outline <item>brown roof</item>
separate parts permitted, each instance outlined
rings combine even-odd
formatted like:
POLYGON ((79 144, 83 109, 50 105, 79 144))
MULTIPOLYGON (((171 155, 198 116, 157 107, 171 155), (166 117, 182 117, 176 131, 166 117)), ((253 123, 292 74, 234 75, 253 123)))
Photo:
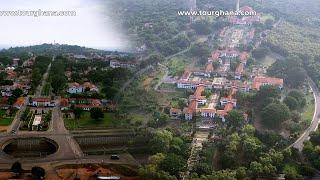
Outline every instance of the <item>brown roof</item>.
POLYGON ((216 113, 216 109, 214 108, 203 108, 199 111, 201 112, 206 113, 216 113))
POLYGON ((80 87, 80 84, 76 82, 72 82, 74 83, 68 83, 68 87, 71 88, 76 88, 80 87))
POLYGON ((32 98, 32 101, 39 102, 50 102, 50 99, 48 98, 42 97, 38 97, 40 98, 32 98))
POLYGON ((21 107, 25 102, 25 98, 23 97, 19 97, 18 99, 17 97, 16 103, 15 101, 14 106, 17 106, 21 107))
POLYGON ((176 108, 171 108, 170 111, 170 113, 181 113, 181 110, 176 108))
POLYGON ((259 90, 261 88, 259 87, 266 84, 273 85, 282 86, 283 84, 283 79, 270 77, 258 76, 254 78, 253 83, 253 89, 255 89, 259 90))
POLYGON ((68 99, 64 98, 62 98, 60 102, 60 105, 63 107, 68 107, 69 106, 69 102, 68 99))

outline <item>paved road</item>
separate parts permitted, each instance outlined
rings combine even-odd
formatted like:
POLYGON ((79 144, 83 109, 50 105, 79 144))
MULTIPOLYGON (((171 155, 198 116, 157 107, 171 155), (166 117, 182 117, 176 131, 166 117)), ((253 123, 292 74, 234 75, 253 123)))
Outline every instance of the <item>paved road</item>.
MULTIPOLYGON (((43 75, 41 84, 37 87, 35 94, 35 96, 39 97, 40 95, 41 97, 42 93, 43 88, 45 85, 47 81, 48 75, 51 68, 51 64, 52 64, 51 62, 48 66, 48 67, 44 75, 43 75)), ((53 55, 52 62, 56 59, 55 58, 53 55)))
POLYGON ((168 76, 169 72, 168 68, 166 66, 159 63, 158 64, 159 66, 163 67, 164 71, 165 69, 165 74, 163 76, 159 81, 154 88, 155 92, 156 90, 157 92, 159 87, 168 76))
POLYGON ((309 139, 310 138, 309 135, 310 133, 317 130, 320 120, 319 116, 320 112, 320 97, 319 90, 314 82, 309 78, 308 79, 309 83, 314 95, 315 103, 315 108, 314 115, 312 121, 310 125, 300 137, 292 144, 288 147, 294 147, 300 150, 300 152, 303 148, 303 142, 309 139))
POLYGON ((15 132, 18 132, 20 124, 20 119, 22 114, 26 108, 26 107, 28 101, 28 97, 25 97, 25 103, 17 112, 14 118, 14 119, 11 124, 7 129, 7 133, 11 133, 14 129, 15 132))

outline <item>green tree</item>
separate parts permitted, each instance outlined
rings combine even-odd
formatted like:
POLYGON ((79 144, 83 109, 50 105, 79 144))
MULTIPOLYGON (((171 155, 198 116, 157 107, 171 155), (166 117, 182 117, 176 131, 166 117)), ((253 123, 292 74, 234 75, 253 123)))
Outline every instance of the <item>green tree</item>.
POLYGON ((91 108, 90 111, 90 117, 95 120, 98 120, 104 117, 104 114, 101 108, 91 108))
POLYGON ((73 112, 76 120, 77 118, 77 120, 80 119, 81 115, 83 114, 83 110, 80 108, 75 108, 74 107, 73 112))
POLYGON ((12 95, 16 97, 20 97, 23 93, 23 92, 24 91, 19 88, 16 89, 12 91, 12 95))
POLYGON ((51 79, 51 86, 53 90, 53 91, 56 95, 58 92, 63 90, 65 86, 66 80, 65 76, 64 75, 56 74, 58 75, 53 75, 51 79))
POLYGON ((208 164, 204 163, 197 162, 192 171, 198 174, 199 176, 204 175, 211 174, 212 170, 212 169, 208 164))
POLYGON ((191 26, 195 31, 197 34, 202 35, 207 35, 211 33, 211 29, 210 24, 208 21, 204 20, 201 20, 194 22, 191 26))
POLYGON ((186 163, 184 159, 182 157, 172 153, 171 153, 167 155, 165 159, 161 162, 159 166, 160 168, 161 169, 167 172, 169 172, 169 174, 174 175, 178 177, 180 172, 184 169, 186 163))
POLYGON ((278 88, 274 86, 268 85, 264 85, 266 86, 261 86, 258 92, 256 94, 256 98, 255 96, 256 102, 259 105, 261 105, 266 99, 271 98, 278 99, 280 96, 280 92, 279 88, 278 88))
POLYGON ((269 51, 269 50, 270 49, 261 47, 259 48, 258 48, 252 51, 252 54, 255 59, 261 59, 265 58, 269 51))
POLYGON ((289 180, 296 180, 303 179, 303 176, 300 175, 297 170, 294 166, 286 165, 285 166, 283 170, 284 175, 285 173, 285 178, 289 180))
POLYGON ((242 128, 242 126, 243 126, 245 122, 244 122, 245 120, 243 114, 243 112, 237 110, 233 110, 229 112, 225 119, 226 119, 226 120, 228 127, 236 128, 237 129, 242 128))
POLYGON ((265 21, 265 25, 267 29, 272 29, 274 22, 274 20, 272 19, 268 19, 265 21))
POLYGON ((165 130, 159 130, 155 132, 151 140, 150 139, 150 144, 152 152, 156 153, 159 152, 167 152, 169 150, 170 146, 170 144, 173 138, 173 134, 169 131, 165 130))
POLYGON ((166 155, 162 153, 157 153, 154 155, 149 157, 149 163, 155 165, 157 168, 159 164, 165 159, 166 155))
POLYGON ((139 169, 139 171, 138 172, 141 179, 144 180, 176 180, 178 179, 174 176, 172 176, 167 172, 157 169, 155 166, 151 165, 147 165, 139 169))
POLYGON ((282 101, 289 107, 290 110, 296 110, 298 107, 298 102, 294 97, 288 96, 282 101))
POLYGON ((289 118, 290 114, 289 108, 284 104, 280 103, 272 103, 262 109, 261 116, 262 122, 266 127, 271 128, 279 128, 282 122, 283 122, 289 118))
POLYGON ((293 90, 289 92, 288 95, 289 96, 295 98, 297 100, 299 107, 299 108, 303 108, 306 104, 306 99, 304 94, 300 91, 296 90, 293 90))

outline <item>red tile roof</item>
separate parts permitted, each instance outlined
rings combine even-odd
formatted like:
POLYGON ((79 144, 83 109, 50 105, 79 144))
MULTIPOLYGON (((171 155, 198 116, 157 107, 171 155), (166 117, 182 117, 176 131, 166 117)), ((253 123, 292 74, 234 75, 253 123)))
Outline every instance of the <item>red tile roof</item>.
POLYGON ((214 68, 212 62, 208 63, 206 67, 205 72, 210 73, 214 70, 214 68))
POLYGON ((69 100, 65 98, 62 98, 60 102, 60 105, 63 107, 68 107, 69 105, 69 100))
POLYGON ((201 112, 206 113, 216 113, 216 109, 214 108, 203 108, 199 111, 201 112))
POLYGON ((224 112, 227 113, 231 111, 232 109, 233 111, 233 104, 231 103, 227 103, 229 104, 226 104, 224 108, 224 112))
POLYGON ((170 113, 181 113, 181 110, 176 108, 171 108, 170 111, 170 113))
POLYGON ((68 87, 71 88, 76 88, 80 87, 80 84, 76 82, 72 82, 74 83, 68 83, 68 87))
POLYGON ((50 102, 50 99, 48 98, 42 97, 38 97, 40 98, 32 98, 32 101, 37 102, 50 102))
POLYGON ((25 102, 25 98, 23 97, 19 97, 18 99, 17 97, 16 103, 15 101, 14 106, 18 106, 19 107, 23 106, 25 102))
POLYGON ((270 85, 279 86, 283 86, 283 79, 270 77, 258 76, 254 78, 253 83, 253 89, 259 90, 262 85, 270 85))

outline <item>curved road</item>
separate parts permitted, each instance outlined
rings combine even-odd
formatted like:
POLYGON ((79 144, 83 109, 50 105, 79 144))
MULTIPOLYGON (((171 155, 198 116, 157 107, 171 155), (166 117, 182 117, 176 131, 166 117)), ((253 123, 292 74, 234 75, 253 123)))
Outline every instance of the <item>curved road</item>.
POLYGON ((320 112, 320 97, 319 90, 314 82, 308 77, 308 79, 311 89, 312 89, 315 101, 315 109, 314 113, 313 118, 310 125, 305 131, 294 143, 289 146, 289 148, 292 147, 296 148, 300 151, 302 151, 303 147, 303 142, 309 139, 310 137, 309 138, 310 133, 317 130, 320 120, 319 116, 320 112))

